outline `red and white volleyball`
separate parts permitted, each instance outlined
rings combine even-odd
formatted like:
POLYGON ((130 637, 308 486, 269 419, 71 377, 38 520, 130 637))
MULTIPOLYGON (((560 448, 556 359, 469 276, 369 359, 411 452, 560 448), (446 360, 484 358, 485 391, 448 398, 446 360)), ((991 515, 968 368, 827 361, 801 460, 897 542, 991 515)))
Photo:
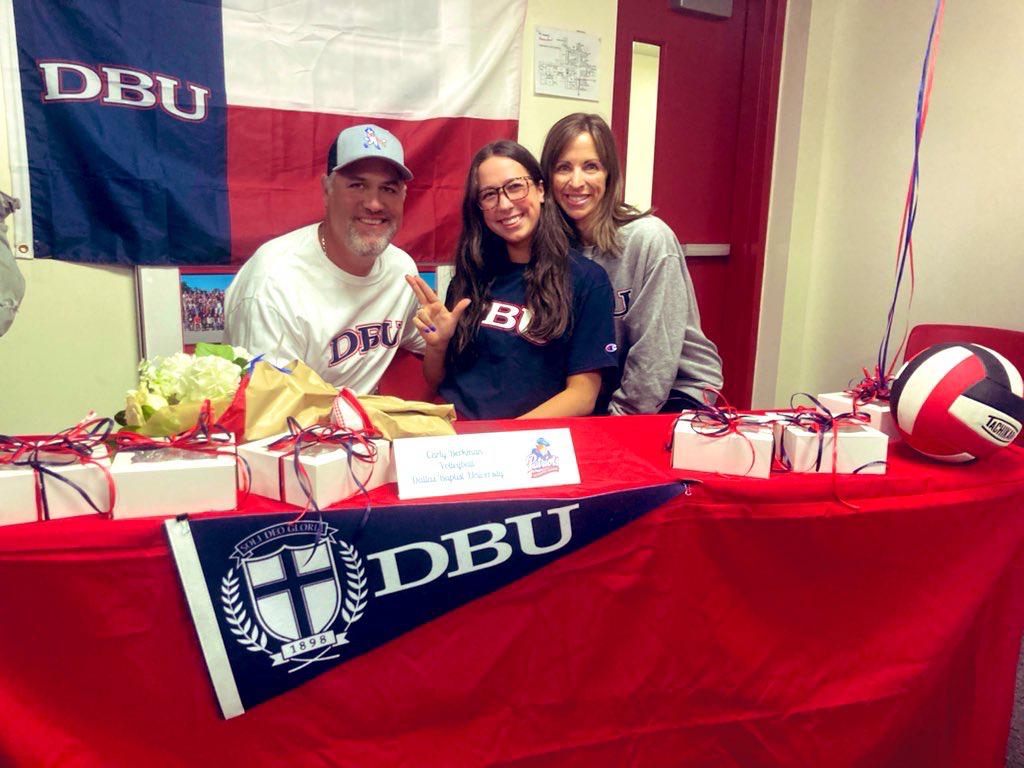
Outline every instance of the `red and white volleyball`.
POLYGON ((1012 443, 1020 432, 1024 421, 1024 383, 1020 372, 1002 355, 982 345, 962 343, 945 343, 929 347, 904 364, 898 373, 891 389, 891 410, 900 432, 908 445, 929 457, 948 462, 964 462, 986 456, 1012 443))

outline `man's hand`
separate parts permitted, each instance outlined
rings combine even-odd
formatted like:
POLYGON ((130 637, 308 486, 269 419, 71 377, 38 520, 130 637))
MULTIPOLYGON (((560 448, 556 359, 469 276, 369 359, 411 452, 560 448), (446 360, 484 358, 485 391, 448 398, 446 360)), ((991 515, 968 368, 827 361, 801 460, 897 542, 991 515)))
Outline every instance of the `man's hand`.
POLYGON ((421 306, 413 319, 415 326, 425 341, 427 347, 441 351, 445 350, 456 329, 459 319, 470 303, 470 299, 464 297, 449 311, 430 287, 421 277, 406 275, 406 279, 421 306))

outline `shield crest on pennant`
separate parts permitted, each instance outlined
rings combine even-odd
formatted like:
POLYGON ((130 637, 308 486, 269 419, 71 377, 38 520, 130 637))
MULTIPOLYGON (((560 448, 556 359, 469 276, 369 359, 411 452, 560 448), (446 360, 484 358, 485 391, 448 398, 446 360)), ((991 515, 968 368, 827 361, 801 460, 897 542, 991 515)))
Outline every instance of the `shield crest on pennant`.
POLYGON ((272 553, 245 559, 242 564, 251 603, 258 622, 268 634, 283 642, 292 642, 324 632, 332 626, 340 611, 342 590, 330 541, 323 538, 316 542, 301 546, 284 545, 272 553))

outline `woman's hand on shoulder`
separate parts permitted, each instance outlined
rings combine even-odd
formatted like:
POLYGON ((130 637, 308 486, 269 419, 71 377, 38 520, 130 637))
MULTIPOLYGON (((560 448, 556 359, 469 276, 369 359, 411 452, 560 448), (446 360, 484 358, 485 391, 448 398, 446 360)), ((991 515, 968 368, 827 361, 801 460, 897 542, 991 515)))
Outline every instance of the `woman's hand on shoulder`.
POLYGON ((470 303, 470 299, 464 297, 449 311, 430 286, 419 276, 406 275, 406 280, 413 291, 420 306, 413 320, 415 326, 429 347, 444 349, 454 334, 459 320, 470 303))

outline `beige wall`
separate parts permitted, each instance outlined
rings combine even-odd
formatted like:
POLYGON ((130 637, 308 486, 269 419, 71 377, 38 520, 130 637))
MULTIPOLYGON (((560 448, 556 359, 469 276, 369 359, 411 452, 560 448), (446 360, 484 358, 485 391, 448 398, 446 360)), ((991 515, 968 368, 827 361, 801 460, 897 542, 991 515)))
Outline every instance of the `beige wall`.
POLYGON ((629 163, 626 171, 624 199, 642 211, 652 207, 654 157, 656 141, 660 55, 660 47, 650 44, 633 42, 629 92, 629 114, 627 132, 630 144, 629 163))
MULTIPOLYGON (((915 101, 934 0, 883 3, 867 0, 790 0, 764 294, 755 385, 755 406, 781 405, 796 391, 819 392, 839 388, 875 358, 893 285, 892 273, 912 153, 915 101)), ((1019 64, 1019 45, 1024 36, 1024 4, 1014 0, 980 0, 947 5, 930 111, 921 153, 921 194, 914 240, 918 282, 909 321, 969 323, 1024 329, 1021 289, 1024 284, 1024 224, 1017 210, 1024 185, 1024 146, 1019 127, 1024 121, 1024 106, 1015 95, 1024 85, 1024 73, 1019 64)), ((899 343, 907 313, 900 312, 895 345, 899 343)))
POLYGON ((539 157, 548 128, 559 119, 573 112, 597 112, 610 121, 611 113, 617 0, 529 0, 524 34, 522 92, 520 104, 520 120, 519 141, 539 157), (595 102, 547 96, 535 96, 533 88, 533 44, 536 25, 572 31, 580 31, 600 39, 599 101, 595 102))
MULTIPOLYGON (((0 340, 0 367, 3 382, 0 386, 0 433, 52 432, 74 424, 92 408, 102 415, 112 415, 123 406, 124 391, 135 385, 135 370, 138 363, 137 321, 133 277, 130 269, 82 266, 44 259, 23 259, 18 262, 26 281, 26 296, 10 330, 0 340)), ((12 190, 4 109, 0 109, 0 188, 6 191, 12 190)), ((4 80, 0 80, 0 101, 10 96, 2 90, 4 80)), ((11 230, 11 243, 15 244, 18 232, 11 230)))
MULTIPOLYGON (((26 298, 10 332, 0 339, 0 367, 4 381, 0 393, 0 432, 29 433, 55 430, 71 425, 91 409, 108 416, 123 407, 124 390, 134 387, 139 353, 133 275, 129 269, 92 267, 42 259, 19 261, 27 283, 26 298)), ((616 0, 530 0, 524 34, 523 74, 519 140, 538 154, 547 130, 554 121, 575 110, 596 111, 610 118, 616 10, 616 0), (601 38, 601 100, 597 103, 533 95, 533 38, 535 25, 582 31, 601 38)), ((0 141, 0 189, 11 190, 6 141, 0 141)))
POLYGON ((41 259, 18 262, 27 283, 26 297, 10 331, 0 341, 0 366, 4 381, 0 398, 0 432, 15 433, 51 432, 71 425, 93 408, 101 415, 112 415, 124 406, 124 391, 135 385, 135 371, 138 361, 134 283, 129 270, 78 265, 41 259))

